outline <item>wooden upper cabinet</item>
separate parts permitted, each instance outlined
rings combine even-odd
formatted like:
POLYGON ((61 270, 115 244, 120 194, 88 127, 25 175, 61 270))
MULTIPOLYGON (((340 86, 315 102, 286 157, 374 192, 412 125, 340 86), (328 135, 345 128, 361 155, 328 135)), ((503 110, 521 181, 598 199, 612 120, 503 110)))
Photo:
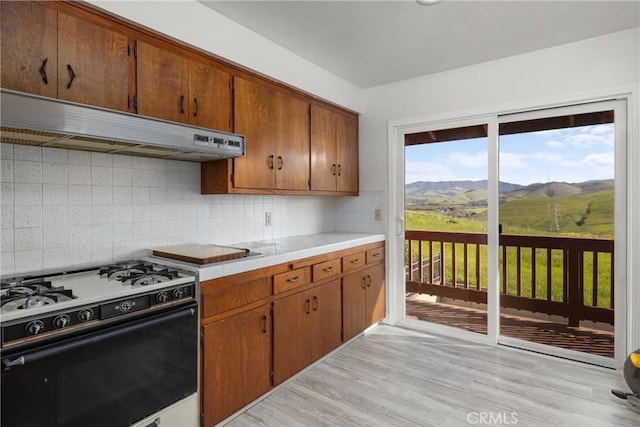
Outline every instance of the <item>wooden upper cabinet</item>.
POLYGON ((358 121, 355 116, 350 115, 338 114, 336 118, 336 146, 338 165, 336 188, 338 192, 358 193, 359 188, 359 177, 358 138, 358 121))
POLYGON ((311 111, 311 191, 329 191, 350 194, 357 194, 359 189, 358 180, 358 119, 352 115, 343 114, 312 104, 311 111))
POLYGON ((278 126, 277 122, 278 116, 275 91, 263 86, 241 78, 234 78, 234 132, 246 136, 246 157, 234 159, 234 186, 240 188, 260 188, 275 189, 275 155, 278 126))
POLYGON ((283 93, 278 93, 277 97, 278 115, 277 121, 278 129, 278 136, 275 154, 276 158, 276 188, 288 190, 309 190, 309 174, 310 140, 309 103, 283 93))
POLYGON ((2 87, 14 90, 55 98, 57 94, 57 11, 37 3, 17 1, 16 2, 2 1, 0 5, 2 35, 1 50, 1 73, 0 82, 2 87))
POLYGON ((106 108, 124 111, 128 111, 129 99, 129 74, 130 68, 129 41, 127 36, 95 24, 87 20, 59 12, 58 17, 58 98, 80 103, 106 108))
POLYGON ((194 60, 189 60, 189 123, 197 126, 229 132, 231 131, 231 115, 232 105, 229 73, 205 63, 194 60))
POLYGON ((331 111, 312 104, 311 111, 311 190, 328 191, 336 191, 336 185, 337 161, 335 123, 335 114, 331 111))
POLYGON ((149 44, 143 41, 137 41, 137 113, 144 115, 176 122, 188 123, 189 117, 189 59, 174 52, 149 44))
POLYGON ((309 122, 308 103, 287 94, 258 83, 241 78, 234 78, 234 116, 235 132, 246 136, 246 157, 234 159, 234 187, 256 189, 308 190, 309 166, 309 122))

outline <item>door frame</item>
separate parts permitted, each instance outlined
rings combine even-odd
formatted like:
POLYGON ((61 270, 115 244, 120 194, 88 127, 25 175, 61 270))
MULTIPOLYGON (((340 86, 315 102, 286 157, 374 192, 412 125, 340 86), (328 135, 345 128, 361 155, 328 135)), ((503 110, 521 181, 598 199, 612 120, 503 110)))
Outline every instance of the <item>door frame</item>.
MULTIPOLYGON (((638 110, 638 86, 631 86, 601 91, 574 98, 566 97, 527 104, 518 104, 442 113, 410 118, 391 120, 387 125, 388 176, 387 187, 387 209, 389 213, 386 217, 385 226, 387 237, 387 310, 386 323, 416 328, 494 345, 498 345, 499 320, 498 263, 498 217, 497 213, 498 197, 498 118, 501 116, 604 101, 625 100, 627 105, 625 134, 626 152, 616 148, 616 165, 622 163, 626 173, 623 182, 626 186, 625 211, 627 232, 630 236, 623 245, 619 245, 626 259, 634 259, 634 254, 640 253, 640 232, 632 224, 640 219, 640 184, 634 184, 640 177, 640 165, 634 164, 633 160, 640 152, 638 145, 638 121, 633 119, 638 110), (479 123, 488 123, 488 148, 489 166, 488 170, 489 190, 488 205, 493 207, 494 214, 489 216, 487 226, 489 253, 489 284, 493 284, 487 303, 488 317, 487 336, 450 327, 406 319, 404 271, 404 177, 405 170, 404 139, 406 134, 479 123)), ((640 284, 634 285, 634 280, 640 279, 640 266, 628 262, 615 282, 627 281, 622 287, 626 295, 626 304, 620 301, 625 295, 616 295, 616 307, 624 307, 621 320, 616 317, 616 322, 623 331, 623 339, 616 339, 615 367, 621 367, 627 353, 636 345, 640 345, 640 327, 632 328, 633 322, 640 319, 633 315, 635 309, 640 310, 640 284)))

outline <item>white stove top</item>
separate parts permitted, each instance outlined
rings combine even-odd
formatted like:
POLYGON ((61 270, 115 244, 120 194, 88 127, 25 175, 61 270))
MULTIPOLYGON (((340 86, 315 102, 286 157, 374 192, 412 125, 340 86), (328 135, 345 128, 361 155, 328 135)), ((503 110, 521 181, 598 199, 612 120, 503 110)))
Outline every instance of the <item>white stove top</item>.
MULTIPOLYGON (((61 287, 72 292, 76 298, 26 309, 11 309, 6 303, 0 309, 0 321, 5 322, 18 319, 83 305, 102 302, 177 285, 193 282, 194 278, 193 274, 185 271, 179 271, 177 277, 165 281, 142 286, 133 286, 129 283, 124 283, 119 280, 111 278, 99 274, 99 265, 94 269, 73 273, 61 273, 48 275, 43 278, 50 282, 52 287, 61 287)), ((28 273, 23 277, 29 277, 28 273)))

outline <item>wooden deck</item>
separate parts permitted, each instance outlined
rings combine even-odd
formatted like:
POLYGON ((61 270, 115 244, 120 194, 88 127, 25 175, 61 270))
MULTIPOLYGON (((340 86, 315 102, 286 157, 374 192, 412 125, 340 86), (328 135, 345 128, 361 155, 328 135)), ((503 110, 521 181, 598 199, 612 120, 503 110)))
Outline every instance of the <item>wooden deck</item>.
POLYGON ((627 403, 610 394, 612 388, 627 389, 621 373, 613 370, 498 346, 491 346, 388 326, 381 325, 331 354, 292 379, 227 423, 228 427, 259 426, 359 426, 376 427, 489 425, 488 420, 493 420, 492 425, 543 426, 596 426, 637 427, 640 414, 627 403))
MULTIPOLYGON (((589 328, 583 326, 571 327, 565 323, 561 323, 536 319, 530 317, 505 314, 500 314, 501 334, 507 336, 524 340, 611 358, 614 358, 614 333, 611 331, 589 328)), ((486 334, 487 330, 487 320, 486 311, 448 304, 433 302, 427 302, 414 297, 409 297, 406 301, 406 317, 456 327, 474 332, 486 334)))

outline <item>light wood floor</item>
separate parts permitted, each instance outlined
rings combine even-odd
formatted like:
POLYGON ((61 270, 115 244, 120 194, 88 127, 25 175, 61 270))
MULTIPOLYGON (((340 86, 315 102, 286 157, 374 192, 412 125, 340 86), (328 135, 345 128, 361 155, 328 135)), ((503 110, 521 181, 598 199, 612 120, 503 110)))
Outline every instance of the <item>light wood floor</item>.
POLYGON ((612 387, 629 391, 620 372, 522 351, 467 342, 388 326, 380 325, 301 374, 270 395, 227 423, 227 427, 259 426, 439 426, 509 425, 516 426, 640 426, 640 412, 611 394, 612 387))

